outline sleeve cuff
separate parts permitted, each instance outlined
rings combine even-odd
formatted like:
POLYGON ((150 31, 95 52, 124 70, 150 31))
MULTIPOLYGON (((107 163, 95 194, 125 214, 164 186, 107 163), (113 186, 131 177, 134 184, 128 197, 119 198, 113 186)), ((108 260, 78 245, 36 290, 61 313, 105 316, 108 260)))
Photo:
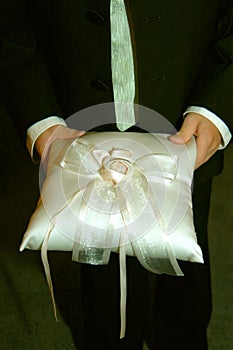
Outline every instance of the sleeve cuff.
POLYGON ((203 107, 193 106, 191 106, 187 108, 183 115, 185 117, 188 113, 192 113, 191 112, 200 114, 211 121, 218 129, 222 137, 222 143, 219 147, 219 151, 221 149, 223 149, 228 145, 230 141, 232 136, 230 131, 226 124, 216 115, 207 109, 203 107))
POLYGON ((26 146, 29 152, 31 157, 34 162, 37 162, 35 151, 34 149, 35 143, 38 137, 46 130, 50 127, 56 125, 62 125, 66 126, 65 120, 61 118, 56 116, 51 116, 36 123, 29 127, 27 130, 26 146))

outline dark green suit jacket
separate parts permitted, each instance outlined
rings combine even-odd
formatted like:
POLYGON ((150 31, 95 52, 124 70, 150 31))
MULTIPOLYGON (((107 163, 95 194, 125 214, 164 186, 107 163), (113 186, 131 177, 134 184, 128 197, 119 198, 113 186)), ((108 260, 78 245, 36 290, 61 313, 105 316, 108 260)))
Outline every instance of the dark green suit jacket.
MULTIPOLYGON (((3 0, 0 6, 0 22, 1 38, 0 61, 1 97, 21 135, 25 135, 26 128, 35 122, 51 115, 59 115, 65 118, 82 109, 97 104, 113 101, 110 60, 111 56, 110 43, 109 0, 68 0, 36 0, 32 1, 18 0, 3 0)), ((222 118, 231 130, 233 126, 233 64, 232 8, 231 1, 205 0, 167 0, 127 0, 126 3, 133 41, 137 94, 135 102, 153 109, 161 114, 177 127, 181 124, 182 114, 187 106, 192 105, 205 107, 222 118)), ((197 172, 202 180, 218 173, 222 167, 222 152, 218 152, 208 163, 200 168, 197 172)))

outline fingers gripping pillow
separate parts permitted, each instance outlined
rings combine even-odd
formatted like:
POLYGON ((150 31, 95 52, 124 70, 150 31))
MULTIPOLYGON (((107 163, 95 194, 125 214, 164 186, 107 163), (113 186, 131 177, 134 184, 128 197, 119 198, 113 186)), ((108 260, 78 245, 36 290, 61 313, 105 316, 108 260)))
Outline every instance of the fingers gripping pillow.
POLYGON ((196 152, 195 139, 187 145, 175 145, 168 140, 168 135, 164 134, 105 132, 89 133, 75 140, 58 140, 53 143, 50 153, 46 178, 43 184, 40 198, 37 207, 30 220, 19 250, 30 249, 41 250, 46 274, 55 307, 47 255, 47 250, 72 251, 72 259, 79 262, 94 264, 107 264, 112 251, 119 252, 121 279, 121 319, 122 323, 121 336, 124 336, 126 291, 125 286, 126 278, 125 255, 136 256, 142 265, 149 271, 174 275, 183 275, 176 259, 203 263, 202 253, 197 241, 193 222, 191 188, 196 152))

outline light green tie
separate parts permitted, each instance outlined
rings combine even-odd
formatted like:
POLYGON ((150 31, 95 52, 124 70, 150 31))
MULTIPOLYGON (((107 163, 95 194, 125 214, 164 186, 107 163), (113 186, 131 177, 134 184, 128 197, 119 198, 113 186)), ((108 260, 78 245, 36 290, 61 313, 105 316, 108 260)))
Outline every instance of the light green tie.
POLYGON ((112 77, 114 100, 116 120, 117 126, 120 131, 123 131, 135 124, 134 102, 135 92, 135 87, 134 66, 132 46, 129 25, 125 7, 124 0, 111 0, 110 7, 111 37, 111 59, 112 77))

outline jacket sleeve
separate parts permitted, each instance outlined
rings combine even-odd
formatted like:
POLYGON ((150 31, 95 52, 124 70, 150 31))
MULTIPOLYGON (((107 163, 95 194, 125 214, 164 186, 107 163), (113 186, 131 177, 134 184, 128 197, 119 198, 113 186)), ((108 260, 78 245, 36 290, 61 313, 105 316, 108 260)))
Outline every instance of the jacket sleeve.
POLYGON ((27 21, 26 6, 24 0, 13 3, 14 1, 9 0, 2 3, 0 17, 0 98, 8 111, 19 134, 23 138, 25 138, 25 132, 28 127, 34 123, 48 116, 53 115, 61 116, 61 114, 47 69, 45 61, 38 49, 34 33, 27 21))
POLYGON ((218 28, 217 39, 208 56, 198 77, 187 101, 187 105, 194 105, 204 107, 214 113, 224 121, 232 133, 233 129, 233 7, 232 5, 226 9, 224 14, 218 24, 218 28))

